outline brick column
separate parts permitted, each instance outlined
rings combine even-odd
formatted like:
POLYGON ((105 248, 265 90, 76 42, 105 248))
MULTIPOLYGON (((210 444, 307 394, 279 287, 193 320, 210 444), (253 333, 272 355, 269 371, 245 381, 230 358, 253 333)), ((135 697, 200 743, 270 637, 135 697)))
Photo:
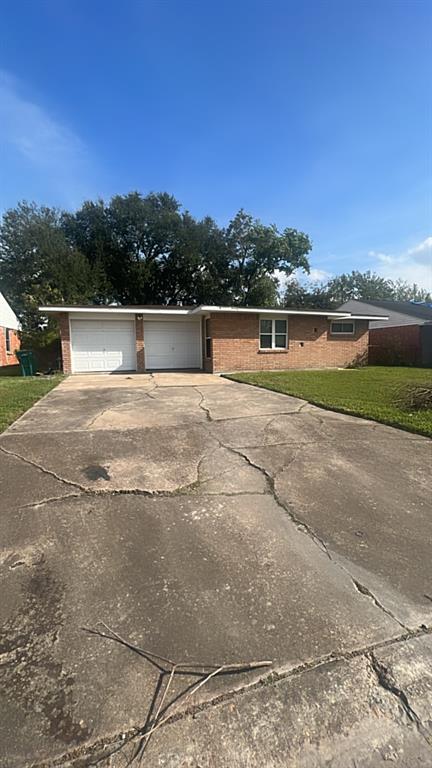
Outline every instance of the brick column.
POLYGON ((140 320, 136 314, 135 318, 136 340, 137 372, 144 372, 145 370, 144 341, 144 330, 143 319, 141 316, 140 320))
POLYGON ((71 367, 71 349, 70 340, 69 317, 68 313, 59 313, 58 320, 61 340, 62 360, 62 366, 64 374, 69 374, 72 372, 71 367))
POLYGON ((6 329, 2 327, 0 327, 0 366, 3 366, 7 365, 6 352, 6 329))

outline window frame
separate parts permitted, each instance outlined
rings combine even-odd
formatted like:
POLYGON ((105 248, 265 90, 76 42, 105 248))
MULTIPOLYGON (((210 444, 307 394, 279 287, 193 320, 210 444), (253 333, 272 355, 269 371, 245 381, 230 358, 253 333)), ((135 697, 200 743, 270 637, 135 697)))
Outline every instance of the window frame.
POLYGON ((258 327, 259 335, 259 351, 262 352, 287 351, 289 342, 288 333, 288 318, 275 315, 259 315, 259 329, 258 327), (261 332, 261 322, 266 320, 271 322, 271 333, 261 332), (271 336, 271 347, 261 347, 261 336, 271 336), (279 320, 285 322, 285 332, 283 333, 276 332, 276 321, 279 320), (276 346, 276 336, 285 336, 285 346, 276 346))
POLYGON ((12 342, 11 335, 11 329, 7 328, 5 330, 5 339, 6 353, 8 354, 12 354, 12 347, 11 340, 12 342))
POLYGON ((330 335, 335 336, 355 336, 355 320, 350 320, 348 319, 344 320, 340 319, 340 320, 334 319, 336 320, 331 320, 330 325, 330 335), (352 331, 335 331, 333 327, 335 324, 339 324, 344 325, 348 324, 352 325, 352 331))

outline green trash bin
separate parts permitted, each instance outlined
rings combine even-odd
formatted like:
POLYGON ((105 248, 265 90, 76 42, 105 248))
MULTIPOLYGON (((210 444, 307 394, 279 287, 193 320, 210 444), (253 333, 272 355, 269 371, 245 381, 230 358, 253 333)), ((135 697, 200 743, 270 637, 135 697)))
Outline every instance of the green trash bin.
POLYGON ((16 352, 16 355, 20 363, 21 371, 23 377, 30 376, 34 376, 36 371, 36 367, 34 355, 32 351, 21 350, 16 352))

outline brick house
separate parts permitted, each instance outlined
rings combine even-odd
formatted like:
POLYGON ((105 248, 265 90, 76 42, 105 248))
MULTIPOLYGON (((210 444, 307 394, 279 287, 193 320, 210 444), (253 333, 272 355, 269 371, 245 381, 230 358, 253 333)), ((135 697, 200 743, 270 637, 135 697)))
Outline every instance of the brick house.
POLYGON ((379 322, 371 320, 369 336, 369 359, 372 364, 403 365, 420 365, 432 367, 432 304, 386 300, 349 300, 338 309, 342 311, 365 313, 383 312, 388 317, 384 320, 379 322))
POLYGON ((58 318, 61 337, 63 368, 65 373, 198 369, 213 373, 247 370, 277 370, 311 368, 345 367, 366 357, 368 348, 369 321, 382 319, 382 315, 354 314, 341 311, 224 307, 200 305, 191 307, 178 306, 52 306, 39 308, 43 315, 53 314, 58 318))
POLYGON ((20 325, 17 317, 4 296, 0 292, 0 367, 18 364, 16 353, 20 348, 20 342, 19 333, 20 325))

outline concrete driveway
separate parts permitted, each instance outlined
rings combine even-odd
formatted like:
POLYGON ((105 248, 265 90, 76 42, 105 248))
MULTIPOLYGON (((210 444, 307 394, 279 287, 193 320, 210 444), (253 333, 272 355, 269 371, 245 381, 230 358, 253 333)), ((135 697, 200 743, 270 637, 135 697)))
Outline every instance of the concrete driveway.
POLYGON ((170 684, 161 712, 172 699, 171 719, 156 730, 142 756, 142 766, 177 768, 257 768, 281 766, 356 768, 432 766, 432 523, 431 490, 432 441, 374 423, 317 409, 300 400, 199 373, 70 377, 25 414, 0 438, 1 500, 0 536, 1 620, 1 673, 0 764, 6 766, 123 766, 140 740, 134 738, 150 714, 154 720, 166 685, 170 684), (170 677, 170 664, 156 659, 165 675, 135 650, 82 628, 96 628, 109 635, 100 620, 131 643, 175 662, 200 663, 207 670, 170 677), (222 664, 246 664, 269 659, 273 665, 216 674, 189 697, 184 694, 222 664))

